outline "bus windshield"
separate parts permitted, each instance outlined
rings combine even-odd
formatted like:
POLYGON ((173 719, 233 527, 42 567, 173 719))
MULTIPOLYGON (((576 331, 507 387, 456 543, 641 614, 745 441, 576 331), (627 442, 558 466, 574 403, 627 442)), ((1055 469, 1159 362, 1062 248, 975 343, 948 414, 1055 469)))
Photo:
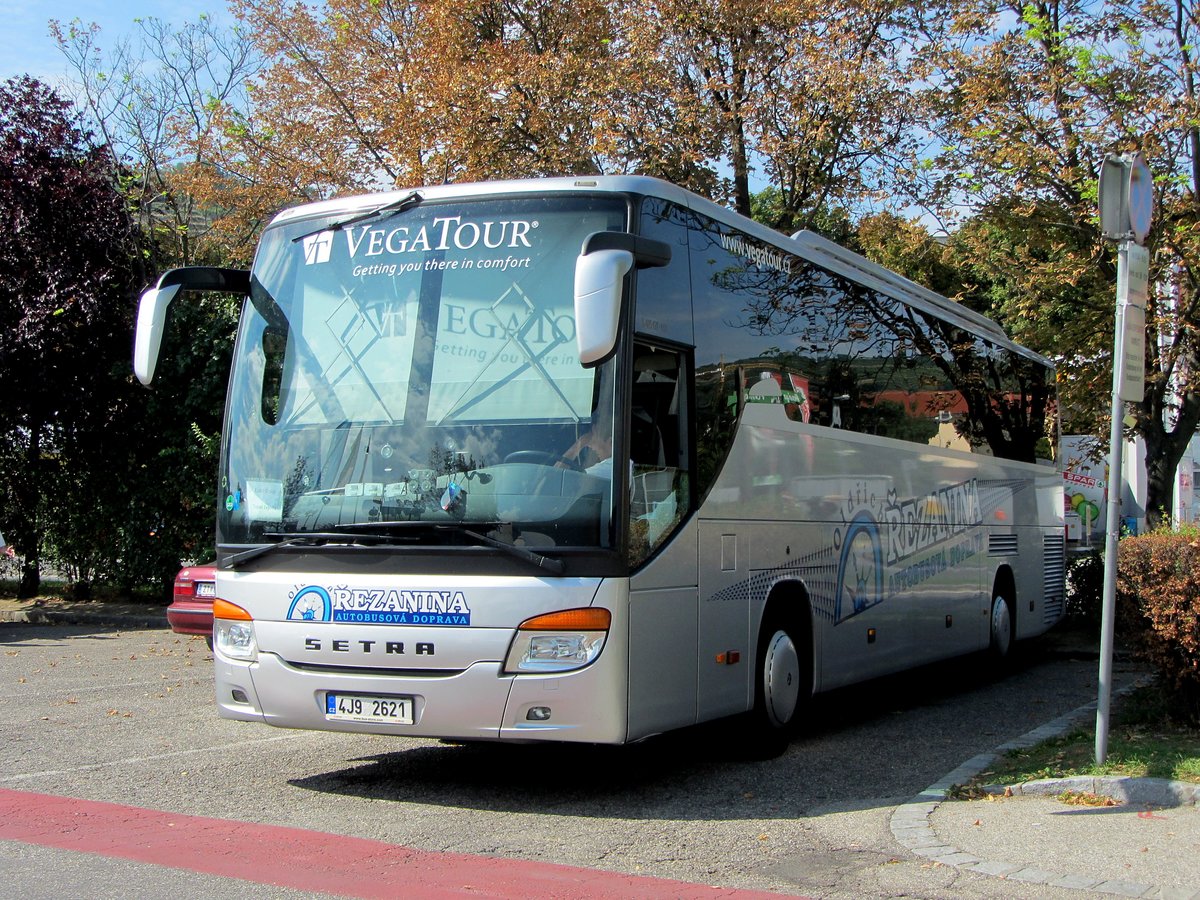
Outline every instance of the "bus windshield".
POLYGON ((459 523, 528 547, 612 548, 614 390, 612 362, 588 370, 579 365, 575 344, 573 289, 575 261, 587 234, 628 228, 627 207, 621 198, 562 196, 400 204, 379 214, 298 219, 267 230, 261 242, 240 329, 224 429, 218 541, 224 544, 260 543, 274 535, 357 530, 418 534, 422 527, 459 523))

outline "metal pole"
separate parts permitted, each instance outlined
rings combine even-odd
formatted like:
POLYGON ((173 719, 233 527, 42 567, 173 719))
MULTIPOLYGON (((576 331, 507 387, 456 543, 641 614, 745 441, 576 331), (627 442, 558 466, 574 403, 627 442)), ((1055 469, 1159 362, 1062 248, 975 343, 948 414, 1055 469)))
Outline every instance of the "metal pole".
MULTIPOLYGON (((1103 765, 1107 755, 1112 682, 1112 667, 1118 546, 1120 523, 1120 497, 1123 485, 1122 468, 1123 432, 1123 402, 1120 396, 1125 348, 1124 321, 1128 298, 1123 294, 1117 304, 1115 324, 1107 512, 1099 673, 1099 691, 1096 722, 1095 757, 1097 765, 1103 765)), ((1128 284, 1129 240, 1122 240, 1118 249, 1118 285, 1128 284)))

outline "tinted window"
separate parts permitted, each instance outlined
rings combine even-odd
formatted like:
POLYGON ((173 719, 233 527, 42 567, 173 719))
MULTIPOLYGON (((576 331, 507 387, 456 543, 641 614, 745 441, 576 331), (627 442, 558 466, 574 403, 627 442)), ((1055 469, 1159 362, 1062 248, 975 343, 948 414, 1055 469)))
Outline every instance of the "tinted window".
POLYGON ((643 204, 640 220, 640 234, 666 243, 671 249, 671 260, 667 266, 638 270, 633 329, 640 334, 668 339, 686 345, 694 344, 690 271, 688 253, 688 231, 685 220, 678 207, 656 198, 648 198, 643 204))
POLYGON ((808 263, 777 248, 700 215, 687 212, 696 321, 698 476, 702 494, 711 484, 732 440, 731 404, 742 404, 753 382, 766 376, 779 385, 779 392, 759 392, 784 404, 788 418, 810 424, 1031 462, 1048 456, 1047 423, 1055 414, 1052 371, 1030 357, 983 340, 955 324, 808 263))

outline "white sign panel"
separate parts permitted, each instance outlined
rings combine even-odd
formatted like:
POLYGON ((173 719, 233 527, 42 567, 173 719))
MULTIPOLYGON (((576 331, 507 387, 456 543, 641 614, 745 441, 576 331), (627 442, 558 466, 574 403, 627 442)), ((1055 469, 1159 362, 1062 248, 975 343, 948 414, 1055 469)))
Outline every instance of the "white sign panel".
POLYGON ((1149 267, 1149 252, 1141 245, 1131 244, 1121 250, 1118 278, 1118 302, 1123 331, 1123 348, 1119 397, 1125 402, 1141 402, 1145 397, 1145 309, 1148 293, 1149 267))

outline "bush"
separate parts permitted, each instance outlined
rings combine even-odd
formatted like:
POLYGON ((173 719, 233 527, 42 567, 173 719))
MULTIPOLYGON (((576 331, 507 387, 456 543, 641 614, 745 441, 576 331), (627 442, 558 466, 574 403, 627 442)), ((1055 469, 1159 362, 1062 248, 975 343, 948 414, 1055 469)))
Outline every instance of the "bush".
POLYGON ((1100 627, 1102 615, 1104 576, 1103 552, 1098 546, 1085 555, 1078 556, 1069 560, 1066 575, 1066 621, 1072 624, 1100 627))
POLYGON ((1117 594, 1124 621, 1137 623, 1132 636, 1140 652, 1157 670, 1165 686, 1174 691, 1183 711, 1192 719, 1200 718, 1200 532, 1191 530, 1177 533, 1157 532, 1121 540, 1119 548, 1117 594))

